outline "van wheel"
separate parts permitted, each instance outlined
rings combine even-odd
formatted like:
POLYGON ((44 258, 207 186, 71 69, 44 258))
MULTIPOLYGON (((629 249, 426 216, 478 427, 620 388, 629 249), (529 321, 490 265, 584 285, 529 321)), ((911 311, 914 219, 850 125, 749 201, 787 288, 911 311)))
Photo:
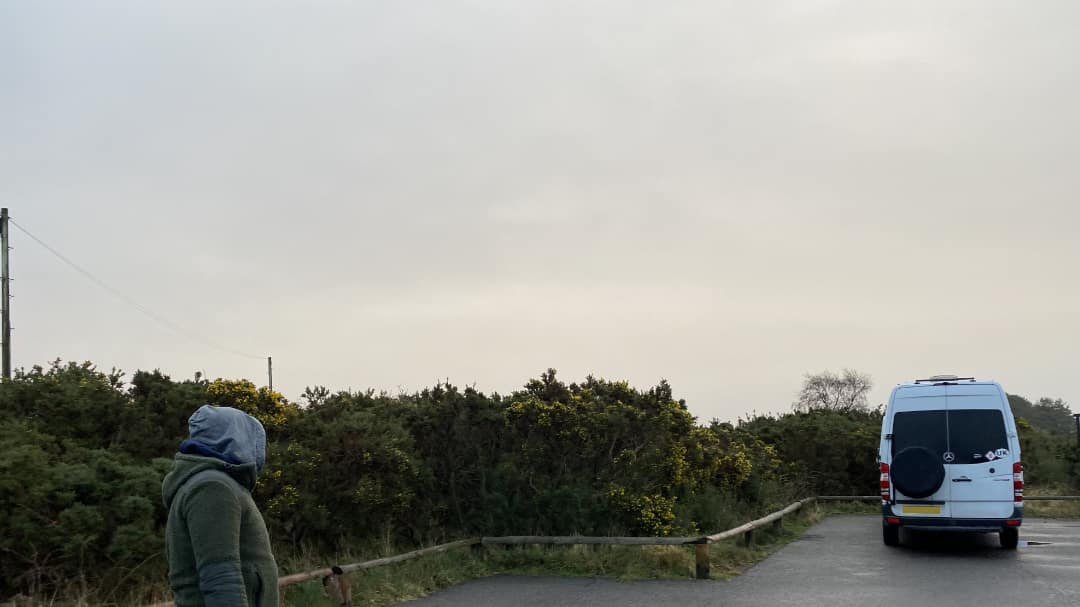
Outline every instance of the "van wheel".
POLYGON ((899 535, 900 527, 898 526, 883 525, 883 541, 886 546, 894 547, 899 545, 900 543, 899 535))
POLYGON ((1002 529, 999 533, 1000 543, 1002 548, 1012 550, 1017 548, 1018 544, 1018 529, 1014 527, 1002 529))

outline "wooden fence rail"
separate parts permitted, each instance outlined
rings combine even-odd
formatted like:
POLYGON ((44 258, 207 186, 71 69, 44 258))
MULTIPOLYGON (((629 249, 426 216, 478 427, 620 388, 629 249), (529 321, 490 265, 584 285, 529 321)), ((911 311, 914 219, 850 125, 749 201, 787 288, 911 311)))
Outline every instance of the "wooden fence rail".
MULTIPOLYGON (((403 554, 357 563, 339 566, 340 571, 344 573, 377 567, 409 560, 462 547, 480 545, 480 538, 471 538, 421 549, 403 554)), ((328 567, 307 572, 288 575, 280 577, 277 585, 282 588, 312 580, 324 578, 335 573, 332 567, 328 567)), ((174 607, 174 602, 170 601, 153 604, 147 607, 174 607)))
POLYGON ((484 545, 674 545, 697 544, 703 541, 703 537, 620 537, 598 536, 505 536, 501 537, 482 537, 480 542, 484 545))
MULTIPOLYGON (((780 527, 783 518, 816 501, 876 501, 881 499, 879 495, 862 496, 815 496, 795 502, 780 510, 734 528, 711 535, 695 537, 617 537, 595 536, 511 536, 470 538, 417 550, 399 555, 340 566, 340 570, 345 573, 387 565, 467 546, 474 547, 485 545, 695 545, 696 578, 709 579, 709 544, 739 537, 748 545, 753 543, 753 531, 772 524, 775 529, 780 527)), ((281 588, 331 575, 334 569, 329 567, 306 572, 287 575, 279 578, 278 584, 281 588)), ((1080 496, 1025 496, 1025 501, 1080 500, 1080 496)), ((147 607, 174 607, 173 601, 153 604, 147 607)))
MULTIPOLYGON (((805 506, 814 502, 817 498, 811 497, 794 503, 781 510, 775 512, 758 519, 734 528, 712 535, 706 536, 707 542, 717 542, 733 538, 750 533, 757 529, 781 519, 786 515, 793 513, 805 506)), ((752 539, 752 535, 745 538, 748 540, 752 539)))
MULTIPOLYGON (((470 538, 417 550, 399 555, 358 563, 343 565, 339 567, 345 573, 382 566, 409 560, 432 554, 443 552, 457 548, 480 544, 480 538, 470 538)), ((279 578, 278 587, 284 587, 331 575, 333 568, 326 568, 307 572, 288 575, 279 578)))

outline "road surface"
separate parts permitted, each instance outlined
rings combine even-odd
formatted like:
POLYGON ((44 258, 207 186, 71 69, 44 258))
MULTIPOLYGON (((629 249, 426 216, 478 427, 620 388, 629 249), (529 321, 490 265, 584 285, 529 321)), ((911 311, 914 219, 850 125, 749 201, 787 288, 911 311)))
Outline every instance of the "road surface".
POLYGON ((725 606, 776 607, 795 606, 864 607, 961 606, 1080 605, 1080 520, 1026 519, 1020 531, 1021 546, 1015 552, 999 549, 997 535, 904 535, 902 548, 888 548, 882 544, 879 516, 844 515, 831 517, 808 530, 804 535, 732 581, 663 581, 619 582, 614 580, 499 576, 473 581, 406 604, 410 607, 578 607, 725 606))

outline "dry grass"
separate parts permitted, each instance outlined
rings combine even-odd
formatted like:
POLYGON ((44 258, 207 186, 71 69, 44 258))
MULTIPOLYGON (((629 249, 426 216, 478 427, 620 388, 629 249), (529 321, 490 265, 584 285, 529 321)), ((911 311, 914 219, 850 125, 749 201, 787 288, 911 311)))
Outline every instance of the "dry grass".
MULTIPOLYGON (((1080 518, 1080 500, 1058 501, 1027 500, 1024 505, 1025 517, 1058 518, 1080 518)), ((1025 495, 1029 497, 1045 495, 1080 495, 1076 489, 1063 485, 1045 485, 1041 486, 1025 486, 1025 495)))
MULTIPOLYGON (((380 607, 419 597, 466 580, 497 574, 615 578, 624 581, 648 579, 690 579, 694 577, 695 557, 693 546, 486 546, 477 554, 464 549, 354 574, 352 580, 354 606, 380 607)), ((754 544, 748 548, 735 540, 714 544, 709 548, 713 579, 730 579, 798 537, 809 527, 835 511, 851 512, 834 504, 826 507, 811 504, 793 517, 785 519, 783 530, 763 529, 756 531, 754 544)), ((284 596, 283 604, 295 607, 330 606, 329 602, 322 594, 320 582, 311 582, 288 588, 284 596)))

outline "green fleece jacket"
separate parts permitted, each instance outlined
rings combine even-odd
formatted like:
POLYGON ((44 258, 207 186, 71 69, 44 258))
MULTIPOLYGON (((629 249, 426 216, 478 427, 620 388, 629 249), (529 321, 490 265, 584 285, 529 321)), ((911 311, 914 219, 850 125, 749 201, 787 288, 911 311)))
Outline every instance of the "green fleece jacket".
POLYGON ((257 468, 255 463, 231 464, 216 458, 179 453, 175 456, 173 468, 164 479, 162 491, 168 513, 166 537, 170 584, 173 590, 176 607, 279 607, 277 568, 264 522, 250 494, 256 480, 257 468))

